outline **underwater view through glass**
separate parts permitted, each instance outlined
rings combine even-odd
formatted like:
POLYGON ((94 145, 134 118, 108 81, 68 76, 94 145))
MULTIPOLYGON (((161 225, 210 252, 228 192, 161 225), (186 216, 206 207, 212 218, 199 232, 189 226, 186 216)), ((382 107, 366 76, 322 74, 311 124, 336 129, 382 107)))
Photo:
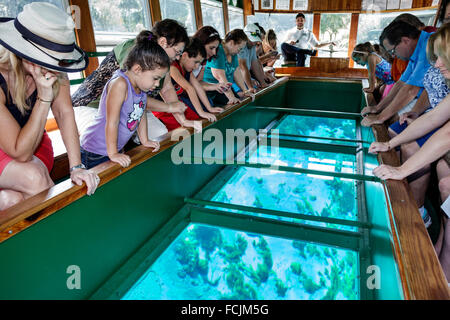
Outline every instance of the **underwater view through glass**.
MULTIPOLYGON (((314 243, 239 231, 217 226, 194 223, 189 224, 127 293, 122 299, 299 299, 359 299, 359 252, 327 244, 314 243)), ((279 147, 251 143, 245 153, 248 165, 225 168, 223 172, 211 180, 192 201, 205 201, 206 215, 229 213, 250 215, 265 219, 274 225, 280 221, 299 228, 299 238, 306 225, 322 232, 358 232, 359 215, 357 197, 357 181, 349 178, 335 177, 335 173, 346 174, 357 174, 357 163, 355 154, 308 150, 307 146, 279 147), (290 172, 287 168, 313 170, 314 172, 290 172)), ((281 119, 277 128, 281 134, 305 135, 356 140, 355 120, 288 115, 281 119)), ((252 224, 252 219, 248 219, 246 223, 252 224)), ((328 143, 326 139, 319 143, 328 143)))
POLYGON ((300 241, 248 233, 199 224, 190 224, 176 239, 125 295, 122 299, 126 300, 159 299, 183 300, 252 299, 272 300, 287 299, 293 300, 344 299, 359 299, 358 260, 358 252, 300 241))
POLYGON ((308 138, 300 137, 290 137, 294 140, 323 143, 330 143, 344 145, 355 145, 355 142, 347 141, 316 139, 312 137, 315 137, 344 139, 352 140, 356 140, 356 121, 349 119, 328 118, 320 117, 293 115, 286 115, 274 129, 278 129, 280 135, 286 134, 291 135, 308 136, 308 138))

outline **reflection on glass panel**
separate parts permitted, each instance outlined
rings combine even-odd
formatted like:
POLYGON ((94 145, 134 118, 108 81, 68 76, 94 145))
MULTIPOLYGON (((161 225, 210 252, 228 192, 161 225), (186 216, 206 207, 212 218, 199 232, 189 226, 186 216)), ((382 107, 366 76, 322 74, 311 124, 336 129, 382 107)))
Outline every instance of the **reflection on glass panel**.
POLYGON ((225 34, 224 19, 222 5, 222 3, 220 2, 208 0, 201 0, 201 6, 203 21, 203 25, 209 25, 215 28, 219 33, 222 39, 225 34))
POLYGON ((222 299, 245 300, 280 300, 321 300, 338 300, 359 299, 358 252, 303 241, 286 239, 198 224, 190 224, 163 253, 125 295, 122 299, 129 300, 161 299, 166 300, 215 300, 222 299))
MULTIPOLYGON (((1 0, 0 3, 0 17, 15 17, 23 10, 23 6, 30 3, 35 2, 37 1, 35 0, 1 0)), ((40 0, 40 2, 46 2, 51 3, 64 10, 65 8, 63 4, 63 0, 40 0)))
MULTIPOLYGON (((303 135, 313 137, 329 137, 343 139, 349 139, 356 140, 356 124, 355 120, 331 118, 305 116, 289 115, 282 120, 274 129, 278 129, 280 134, 303 135)), ((333 141, 333 143, 338 144, 354 145, 354 142, 338 141, 333 141)), ((324 140, 316 140, 313 142, 318 142, 327 143, 332 141, 324 140)), ((312 138, 306 138, 306 141, 312 141, 312 138)))
POLYGON ((403 13, 410 13, 416 16, 427 26, 433 25, 433 20, 437 10, 419 10, 421 11, 398 12, 384 13, 380 13, 360 14, 359 19, 357 39, 357 43, 360 43, 369 41, 373 43, 379 43, 379 37, 383 29, 390 23, 399 15, 403 13))
POLYGON ((342 154, 327 152, 306 150, 280 147, 274 147, 261 145, 250 154, 248 162, 253 163, 270 164, 276 166, 282 166, 306 168, 325 171, 349 173, 356 173, 356 155, 342 154))
POLYGON ((193 1, 185 0, 160 0, 161 14, 163 19, 169 18, 177 21, 187 28, 188 35, 193 35, 196 30, 195 13, 194 8, 193 1))
MULTIPOLYGON (((274 169, 240 168, 211 200, 219 202, 246 206, 308 215, 349 220, 353 221, 358 220, 355 181, 322 175, 294 173, 278 171, 275 164, 274 169)), ((352 165, 346 162, 347 168, 345 168, 343 159, 324 159, 308 157, 297 163, 296 167, 324 171, 343 171, 352 165)), ((291 221, 312 225, 355 231, 353 227, 337 225, 321 222, 269 216, 280 220, 291 221)), ((220 209, 235 212, 241 212, 233 209, 220 209)), ((249 213, 253 215, 263 216, 259 214, 249 213)))
POLYGON ((321 13, 320 33, 319 42, 327 42, 332 41, 336 43, 336 46, 326 46, 319 49, 319 56, 326 57, 347 57, 348 53, 349 37, 350 29, 351 13, 337 14, 331 14, 321 13))
POLYGON ((89 5, 95 33, 96 32, 119 32, 132 33, 136 34, 142 30, 150 28, 149 19, 146 2, 143 0, 117 0, 113 1, 107 0, 89 0, 89 5))
POLYGON ((228 6, 229 12, 228 11, 229 19, 230 30, 237 29, 242 29, 245 27, 244 25, 243 10, 239 8, 228 6))
MULTIPOLYGON (((267 32, 270 28, 274 30, 277 37, 277 51, 281 53, 281 44, 286 41, 286 39, 288 32, 296 28, 296 13, 270 13, 272 14, 264 13, 260 13, 256 12, 254 16, 247 16, 247 23, 253 23, 258 22, 267 32)), ((306 29, 312 30, 313 24, 313 14, 305 14, 306 19, 305 24, 306 29)), ((283 63, 283 58, 277 60, 274 66, 277 67, 283 63)))

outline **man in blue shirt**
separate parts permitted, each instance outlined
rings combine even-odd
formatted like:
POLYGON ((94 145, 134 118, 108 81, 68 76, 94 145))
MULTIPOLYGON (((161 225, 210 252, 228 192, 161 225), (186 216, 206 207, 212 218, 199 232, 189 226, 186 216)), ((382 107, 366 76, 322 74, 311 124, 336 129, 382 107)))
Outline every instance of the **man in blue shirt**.
POLYGON ((416 100, 423 90, 423 81, 425 74, 430 66, 427 57, 426 50, 428 38, 431 34, 417 29, 416 27, 402 21, 394 21, 385 28, 380 37, 380 42, 389 54, 394 55, 403 60, 409 61, 408 66, 398 82, 396 82, 389 93, 377 106, 364 108, 361 112, 362 116, 367 116, 362 120, 361 125, 366 126, 383 123, 398 113, 401 114, 408 111, 413 107, 416 100), (371 113, 380 113, 376 115, 367 115, 371 113))

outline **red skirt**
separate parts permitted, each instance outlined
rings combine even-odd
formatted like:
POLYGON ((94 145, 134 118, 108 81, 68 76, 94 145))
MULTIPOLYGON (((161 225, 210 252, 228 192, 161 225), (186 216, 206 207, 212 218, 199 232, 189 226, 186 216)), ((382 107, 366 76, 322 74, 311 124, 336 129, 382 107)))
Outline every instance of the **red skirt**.
MULTIPOLYGON (((51 141, 46 132, 44 132, 42 139, 34 154, 37 157, 44 163, 47 168, 48 172, 50 172, 53 166, 54 161, 54 157, 52 145, 51 141)), ((8 163, 14 159, 7 155, 4 151, 0 149, 0 176, 8 163)))
MULTIPOLYGON (((173 130, 181 126, 175 118, 172 113, 162 112, 153 112, 153 113, 160 121, 164 123, 168 130, 169 131, 173 130)), ((188 107, 185 111, 184 114, 187 120, 196 120, 200 119, 196 112, 195 112, 188 107)))

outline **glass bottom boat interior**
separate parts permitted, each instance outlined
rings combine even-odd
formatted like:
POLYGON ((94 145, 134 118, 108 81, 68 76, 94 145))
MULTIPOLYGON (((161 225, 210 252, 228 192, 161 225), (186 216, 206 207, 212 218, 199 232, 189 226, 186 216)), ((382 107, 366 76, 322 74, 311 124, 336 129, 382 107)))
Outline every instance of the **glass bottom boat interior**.
MULTIPOLYGON (((330 299, 374 299, 375 295, 368 281, 372 264, 369 234, 373 226, 368 221, 365 199, 366 187, 380 193, 381 185, 371 173, 372 166, 362 161, 369 142, 361 140, 361 129, 354 119, 286 114, 272 121, 266 129, 264 134, 249 142, 236 158, 234 164, 228 165, 194 196, 185 200, 186 205, 179 211, 189 218, 173 241, 160 250, 160 254, 140 267, 140 274, 134 274, 135 280, 120 298, 126 300, 153 299, 278 299, 307 300, 330 299)), ((399 298, 401 292, 390 292, 391 298, 399 298)))
POLYGON ((393 245, 395 238, 390 222, 389 207, 383 186, 371 172, 379 161, 366 150, 374 138, 372 131, 359 125, 359 111, 364 105, 361 82, 354 81, 282 80, 279 84, 247 104, 240 106, 197 133, 169 146, 105 182, 93 196, 62 204, 57 211, 1 243, 0 256, 6 257, 0 265, 0 299, 258 299, 404 299, 404 281, 393 245), (67 284, 71 277, 69 266, 78 266, 81 273, 81 289, 69 291, 67 284))

